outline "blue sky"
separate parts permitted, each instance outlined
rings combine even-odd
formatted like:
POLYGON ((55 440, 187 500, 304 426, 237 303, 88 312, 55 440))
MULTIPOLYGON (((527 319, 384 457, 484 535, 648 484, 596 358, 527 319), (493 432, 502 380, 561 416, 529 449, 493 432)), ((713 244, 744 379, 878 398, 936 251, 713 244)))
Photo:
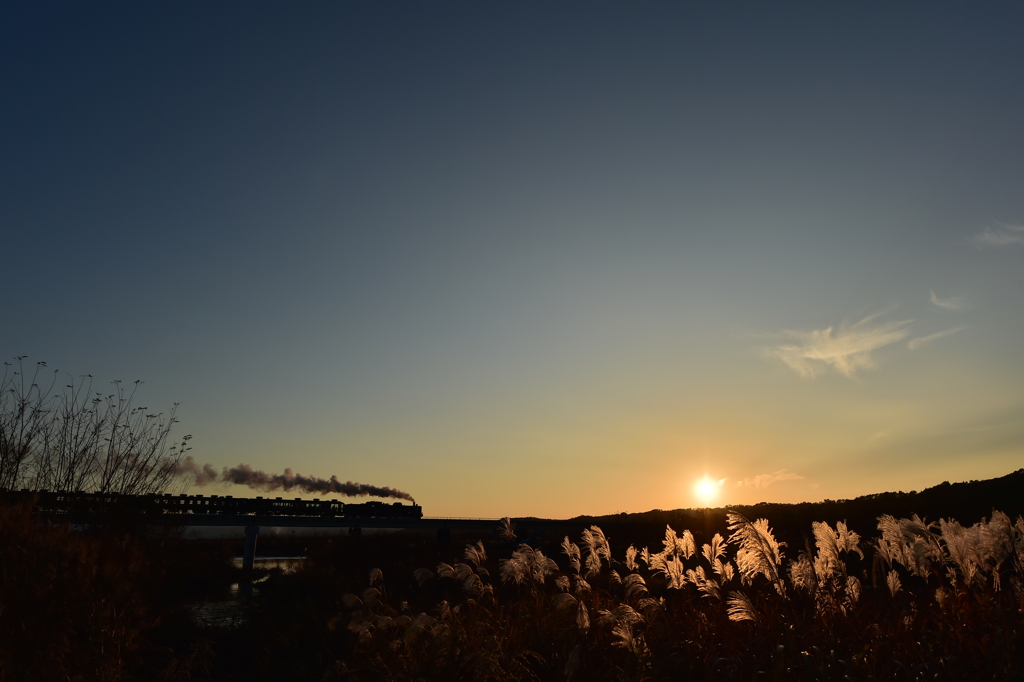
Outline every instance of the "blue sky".
POLYGON ((721 483, 716 504, 816 500, 1001 475, 1024 466, 1024 48, 1020 5, 729 3, 694 9, 673 4, 308 3, 300 7, 255 3, 46 4, 14 2, 0 7, 0 225, 3 231, 7 315, 0 350, 104 381, 142 379, 149 406, 180 403, 181 432, 193 434, 194 456, 219 468, 244 463, 408 490, 429 514, 559 516, 693 506, 692 481, 706 475, 721 483))

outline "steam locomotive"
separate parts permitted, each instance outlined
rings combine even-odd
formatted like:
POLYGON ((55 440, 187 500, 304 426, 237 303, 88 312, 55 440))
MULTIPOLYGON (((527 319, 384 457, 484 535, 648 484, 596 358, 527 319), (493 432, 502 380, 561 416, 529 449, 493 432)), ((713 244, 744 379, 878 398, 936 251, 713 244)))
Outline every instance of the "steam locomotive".
POLYGON ((60 492, 23 490, 0 493, 0 500, 15 502, 34 501, 35 509, 43 513, 62 514, 192 514, 215 515, 293 516, 418 519, 423 517, 421 506, 414 504, 409 505, 398 502, 390 504, 378 501, 345 504, 338 500, 265 498, 236 498, 232 496, 172 494, 124 495, 112 493, 60 492))

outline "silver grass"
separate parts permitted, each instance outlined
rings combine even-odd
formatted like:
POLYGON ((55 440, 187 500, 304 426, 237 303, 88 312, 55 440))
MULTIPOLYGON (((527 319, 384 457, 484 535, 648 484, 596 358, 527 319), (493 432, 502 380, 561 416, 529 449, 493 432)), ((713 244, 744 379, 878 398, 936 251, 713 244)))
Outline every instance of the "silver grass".
POLYGON ((622 584, 622 578, 616 570, 612 570, 610 573, 610 578, 612 583, 618 584, 622 584))
POLYGON ((379 602, 381 595, 380 591, 373 587, 369 587, 362 592, 362 602, 368 606, 371 606, 379 602))
POLYGON ((835 531, 825 522, 812 522, 812 528, 816 543, 817 554, 814 561, 814 568, 818 582, 826 582, 832 579, 838 571, 841 575, 845 575, 845 566, 840 557, 840 553, 857 553, 862 559, 865 555, 859 546, 860 538, 858 534, 849 530, 844 522, 837 523, 837 527, 835 531))
POLYGON ((465 551, 464 558, 472 563, 478 570, 487 558, 485 549, 483 545, 482 541, 478 541, 474 544, 468 544, 465 551))
POLYGON ((463 589, 470 594, 478 597, 483 593, 484 585, 480 577, 476 573, 471 573, 463 580, 463 589))
POLYGON ((667 587, 670 589, 682 589, 686 583, 685 569, 682 560, 678 557, 671 557, 663 561, 661 572, 664 574, 667 580, 667 587))
POLYGON ((1024 578, 1024 516, 1018 516, 1017 520, 1014 524, 1011 530, 1012 542, 1012 558, 1016 574, 1020 578, 1024 578))
POLYGON ((878 553, 890 568, 894 560, 909 568, 907 556, 905 556, 902 532, 898 521, 892 515, 883 515, 878 518, 878 528, 882 534, 876 541, 878 553))
POLYGON ((649 569, 653 568, 652 565, 652 556, 648 548, 644 547, 640 553, 640 557, 643 562, 647 565, 649 569))
POLYGON ((437 624, 437 620, 425 613, 420 613, 412 621, 405 631, 403 639, 408 644, 420 636, 426 633, 432 633, 437 624))
POLYGON ((759 625, 761 621, 760 616, 753 604, 747 595, 741 591, 732 591, 727 602, 728 607, 727 612, 728 618, 733 621, 749 621, 759 625))
POLYGON ((639 568, 636 560, 637 554, 636 548, 631 544, 626 551, 625 565, 628 571, 635 571, 639 568))
POLYGON ((510 517, 503 517, 499 523, 498 533, 500 538, 509 542, 515 541, 516 537, 515 531, 515 526, 510 517))
POLYGON ((763 575, 773 584, 780 595, 785 596, 785 588, 780 575, 780 568, 783 555, 781 548, 784 544, 776 541, 765 518, 752 522, 740 514, 731 511, 727 515, 731 534, 728 542, 739 545, 736 556, 736 563, 744 583, 749 585, 757 575, 763 575))
POLYGON ((576 608, 578 601, 574 596, 566 592, 556 594, 552 598, 552 602, 556 609, 566 610, 570 608, 576 608))
POLYGON ((464 563, 456 563, 453 567, 456 579, 463 580, 473 573, 472 567, 464 563))
POLYGON ((916 514, 910 519, 900 519, 900 526, 906 543, 910 544, 910 550, 918 575, 927 579, 931 563, 942 563, 942 550, 937 536, 933 532, 937 524, 933 523, 927 523, 916 514))
POLYGON ((891 568, 893 561, 898 561, 897 552, 897 548, 891 543, 881 537, 875 539, 874 544, 876 551, 876 556, 884 562, 887 568, 891 568))
POLYGON ((816 575, 819 582, 827 581, 831 579, 839 563, 839 551, 835 534, 826 522, 812 522, 812 527, 817 549, 814 565, 816 575))
POLYGON ((437 577, 440 578, 455 578, 455 571, 453 567, 446 563, 442 562, 438 564, 436 569, 437 577))
POLYGON ((816 593, 818 582, 818 574, 814 565, 806 552, 801 551, 797 560, 790 563, 788 568, 791 585, 810 594, 816 593))
POLYGON ((632 624, 623 622, 624 623, 617 623, 612 629, 613 640, 612 645, 616 647, 623 648, 629 651, 638 657, 645 657, 648 653, 648 649, 644 641, 643 635, 637 635, 632 624))
POLYGON ((671 526, 666 526, 663 554, 667 557, 681 557, 688 559, 692 557, 695 552, 695 545, 692 533, 688 530, 684 530, 682 536, 678 536, 675 531, 671 526))
POLYGON ((370 641, 372 637, 373 624, 366 620, 352 621, 349 626, 349 630, 353 632, 357 635, 357 639, 360 643, 364 644, 370 641))
POLYGON ((582 541, 587 550, 587 556, 585 561, 586 571, 586 575, 596 575, 600 572, 602 559, 610 565, 612 556, 609 543, 604 533, 598 526, 594 525, 582 532, 582 541))
POLYGON ((577 626, 580 630, 585 631, 589 629, 590 625, 590 620, 589 613, 586 606, 583 602, 579 602, 578 605, 576 621, 577 626))
POLYGON ((371 586, 383 581, 383 575, 381 569, 377 568, 373 568, 369 573, 369 583, 371 586))
POLYGON ((932 531, 937 524, 928 524, 916 515, 912 518, 897 520, 888 514, 879 517, 878 527, 883 536, 878 541, 879 556, 891 567, 892 562, 898 562, 913 573, 927 580, 929 576, 932 563, 942 563, 942 551, 937 538, 932 531))
POLYGON ((565 536, 561 545, 563 553, 567 555, 571 565, 576 573, 579 573, 581 567, 580 554, 580 550, 578 546, 571 542, 567 536, 565 536))
POLYGON ((893 570, 889 570, 886 581, 891 595, 893 598, 902 588, 900 579, 897 571, 893 570))
POLYGON ((500 566, 501 577, 504 582, 514 582, 519 585, 529 580, 539 585, 544 583, 546 576, 550 575, 557 570, 557 564, 552 560, 544 555, 541 550, 532 548, 528 545, 522 544, 513 554, 511 558, 502 562, 500 566))
POLYGON ((954 520, 940 519, 941 538, 949 557, 959 570, 966 586, 971 586, 979 576, 979 566, 983 561, 980 555, 980 528, 976 525, 970 528, 965 528, 954 520))
POLYGON ((942 563, 942 555, 940 551, 936 551, 930 543, 918 537, 908 548, 910 559, 910 564, 916 574, 927 580, 930 575, 930 569, 933 563, 942 563))
POLYGON ((695 584, 704 597, 708 597, 721 600, 720 587, 718 581, 713 578, 708 577, 704 570, 703 566, 698 566, 697 568, 686 572, 687 578, 689 581, 695 584))
MULTIPOLYGON (((527 567, 522 559, 514 554, 511 558, 506 560, 502 560, 499 565, 499 571, 502 581, 506 583, 513 582, 516 584, 522 584, 525 580, 528 573, 527 567)), ((440 576, 441 572, 439 569, 438 573, 440 576)))
POLYGON ((612 555, 609 542, 601 529, 596 526, 592 526, 591 529, 598 542, 596 548, 598 555, 610 564, 612 559, 612 555))
MULTIPOLYGON (((725 547, 726 543, 720 534, 716 533, 711 540, 711 544, 704 544, 702 548, 702 554, 709 565, 713 570, 717 561, 719 564, 721 557, 725 555, 725 547)), ((718 573, 717 569, 715 572, 718 573)))
POLYGON ((414 572, 413 576, 418 585, 422 587, 423 586, 434 579, 434 573, 425 567, 421 567, 414 572))
POLYGON ((566 576, 558 576, 555 581, 556 587, 564 592, 568 592, 570 585, 570 579, 566 576))
POLYGON ((836 535, 837 545, 840 551, 850 553, 857 553, 863 559, 865 555, 860 546, 861 537, 857 533, 848 529, 845 521, 837 522, 836 531, 836 535))
POLYGON ((625 623, 632 624, 644 622, 643 616, 627 604, 621 604, 612 609, 599 611, 599 624, 604 625, 611 623, 625 623))
POLYGON ((855 576, 847 576, 846 581, 845 590, 847 602, 850 607, 855 606, 859 601, 862 591, 860 580, 855 576))
POLYGON ((623 623, 613 626, 612 631, 613 639, 612 646, 623 648, 632 649, 633 637, 632 627, 627 624, 623 623))
POLYGON ((647 597, 649 595, 644 578, 639 574, 635 573, 631 573, 624 578, 623 582, 625 590, 625 595, 627 599, 647 597))
POLYGON ((342 596, 342 601, 345 607, 350 610, 357 610, 363 608, 363 602, 354 594, 347 593, 342 596))
POLYGON ((994 581, 998 581, 1000 568, 1007 559, 1013 557, 1015 552, 1014 524, 1004 512, 994 511, 991 518, 987 523, 981 522, 981 538, 984 549, 983 553, 987 564, 991 568, 994 581))
POLYGON ((601 564, 600 559, 596 553, 588 553, 585 562, 585 567, 586 569, 585 574, 589 577, 599 575, 601 568, 601 564))
POLYGON ((947 579, 952 587, 955 589, 958 584, 958 575, 956 569, 953 566, 947 567, 946 572, 947 579))
POLYGON ((590 592, 591 588, 590 584, 584 579, 581 577, 577 576, 576 579, 574 591, 577 596, 581 595, 584 592, 590 592))
POLYGON ((664 600, 647 597, 637 601, 637 608, 649 623, 663 610, 664 604, 664 600))

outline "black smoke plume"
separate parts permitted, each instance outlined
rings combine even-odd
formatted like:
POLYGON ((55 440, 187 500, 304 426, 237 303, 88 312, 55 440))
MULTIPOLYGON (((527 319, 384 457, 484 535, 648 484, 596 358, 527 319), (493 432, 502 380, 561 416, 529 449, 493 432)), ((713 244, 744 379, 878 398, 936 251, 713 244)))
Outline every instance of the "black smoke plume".
POLYGON ((209 483, 221 482, 247 486, 255 490, 266 491, 298 489, 308 493, 329 494, 334 493, 346 496, 370 496, 382 498, 393 498, 414 501, 408 493, 389 487, 382 487, 350 482, 343 482, 335 476, 327 479, 294 473, 290 468, 286 468, 283 474, 269 474, 244 463, 232 468, 224 467, 219 476, 211 465, 207 464, 201 466, 189 455, 177 465, 175 473, 182 476, 192 475, 197 486, 203 486, 209 483))
POLYGON ((174 472, 175 476, 180 476, 193 475, 196 485, 201 486, 218 481, 218 475, 214 468, 209 464, 205 464, 201 466, 194 460, 192 456, 186 456, 184 459, 179 461, 175 467, 174 472))

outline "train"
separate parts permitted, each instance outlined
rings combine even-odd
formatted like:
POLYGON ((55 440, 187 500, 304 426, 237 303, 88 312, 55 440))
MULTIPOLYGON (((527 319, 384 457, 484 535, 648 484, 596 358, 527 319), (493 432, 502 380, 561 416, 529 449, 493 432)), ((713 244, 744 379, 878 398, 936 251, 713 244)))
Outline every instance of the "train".
POLYGON ((419 519, 423 517, 422 507, 416 504, 390 503, 371 501, 359 503, 344 503, 335 499, 269 498, 236 498, 232 496, 173 494, 124 495, 112 493, 64 492, 21 490, 0 493, 0 500, 15 502, 32 502, 38 512, 53 514, 184 514, 277 516, 306 516, 319 517, 419 519))

